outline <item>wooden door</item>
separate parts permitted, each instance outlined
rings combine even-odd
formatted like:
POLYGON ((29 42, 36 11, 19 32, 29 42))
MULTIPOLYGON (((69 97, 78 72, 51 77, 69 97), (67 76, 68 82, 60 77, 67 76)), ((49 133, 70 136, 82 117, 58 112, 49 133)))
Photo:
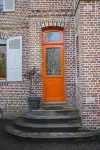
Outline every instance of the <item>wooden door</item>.
POLYGON ((54 40, 59 39, 59 41, 47 41, 43 40, 44 41, 43 44, 43 97, 44 101, 51 102, 64 101, 64 46, 62 42, 63 37, 62 32, 63 31, 54 30, 50 30, 48 31, 44 31, 44 34, 43 39, 47 39, 46 38, 45 34, 47 33, 56 34, 54 35, 58 34, 55 32, 59 32, 60 38, 56 37, 53 37, 50 39, 50 36, 49 39, 50 40, 51 40, 54 38, 54 40))

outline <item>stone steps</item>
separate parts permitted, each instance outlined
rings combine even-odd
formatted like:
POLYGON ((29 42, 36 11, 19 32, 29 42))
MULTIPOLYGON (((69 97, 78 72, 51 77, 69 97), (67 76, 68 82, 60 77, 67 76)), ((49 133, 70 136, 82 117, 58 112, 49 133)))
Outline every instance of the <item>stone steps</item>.
POLYGON ((38 119, 42 120, 41 119, 45 120, 49 119, 47 120, 52 119, 52 120, 55 119, 53 120, 58 119, 72 119, 70 120, 75 119, 79 119, 80 118, 79 115, 74 114, 72 115, 68 114, 70 115, 49 115, 51 116, 43 115, 36 115, 29 113, 26 114, 21 117, 23 117, 29 119, 34 119, 32 120, 36 119, 40 120, 38 119))
POLYGON ((29 113, 36 115, 56 115, 65 114, 63 115, 68 114, 77 114, 75 113, 79 114, 79 111, 75 108, 65 108, 58 110, 53 110, 55 109, 51 110, 53 109, 49 110, 42 109, 36 110, 31 110, 31 112, 29 113))
POLYGON ((47 139, 55 138, 59 139, 58 138, 75 139, 78 139, 83 138, 81 139, 93 137, 94 135, 94 133, 89 131, 85 131, 73 132, 67 133, 69 132, 58 132, 60 133, 56 132, 52 132, 48 133, 42 132, 38 133, 34 132, 27 132, 20 130, 16 129, 11 125, 9 125, 5 127, 5 131, 12 135, 19 137, 26 138, 35 138, 33 139, 39 138, 37 139, 42 139, 49 138, 47 139))
POLYGON ((14 124, 15 128, 19 128, 23 130, 23 129, 27 131, 27 130, 33 132, 42 132, 40 131, 48 132, 52 132, 50 131, 54 132, 58 132, 61 131, 59 132, 73 131, 73 132, 79 130, 77 129, 82 128, 82 125, 80 123, 76 123, 70 124, 72 123, 60 124, 62 123, 58 124, 54 124, 52 123, 46 124, 42 123, 44 124, 38 124, 30 122, 28 122, 21 118, 22 119, 19 118, 14 120, 14 124))
POLYGON ((31 138, 41 138, 39 139, 46 138, 68 138, 66 139, 75 138, 89 138, 94 136, 94 132, 83 130, 81 123, 81 120, 77 110, 75 109, 73 109, 73 110, 69 108, 70 109, 50 110, 35 110, 24 114, 19 118, 15 119, 13 122, 13 124, 5 126, 5 131, 10 134, 18 137, 31 138))
POLYGON ((73 107, 75 108, 71 107, 70 108, 68 107, 66 102, 42 102, 40 106, 42 108, 46 110, 61 110, 65 108, 66 110, 69 109, 74 110, 78 108, 73 107))
POLYGON ((73 123, 76 122, 80 122, 80 117, 78 113, 76 113, 76 111, 72 114, 66 113, 68 112, 63 110, 61 111, 57 111, 53 110, 49 111, 42 111, 41 113, 41 109, 39 113, 39 111, 35 112, 37 111, 32 111, 24 114, 23 116, 22 114, 22 119, 23 117, 26 121, 36 123, 41 123, 41 124, 43 123, 48 124, 53 123, 57 124, 58 122, 58 124, 65 123, 71 123, 69 122, 73 123))

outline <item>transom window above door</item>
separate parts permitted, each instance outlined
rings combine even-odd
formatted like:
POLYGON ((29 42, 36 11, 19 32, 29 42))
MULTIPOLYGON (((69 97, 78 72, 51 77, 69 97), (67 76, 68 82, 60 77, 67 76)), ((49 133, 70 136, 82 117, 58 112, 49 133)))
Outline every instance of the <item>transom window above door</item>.
POLYGON ((57 30, 53 29, 55 30, 51 29, 53 30, 50 29, 48 30, 43 30, 43 44, 56 44, 54 43, 59 44, 63 44, 64 42, 63 35, 62 37, 63 33, 63 30, 55 29, 57 30))
POLYGON ((55 42, 60 41, 61 37, 61 36, 60 32, 55 32, 51 31, 53 32, 48 32, 44 33, 46 34, 45 38, 47 39, 44 39, 48 42, 55 42))

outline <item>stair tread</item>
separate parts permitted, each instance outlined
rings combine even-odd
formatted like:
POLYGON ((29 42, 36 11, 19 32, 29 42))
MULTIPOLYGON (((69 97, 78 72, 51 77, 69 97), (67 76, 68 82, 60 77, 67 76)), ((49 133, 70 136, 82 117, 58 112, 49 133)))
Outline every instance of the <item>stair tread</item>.
POLYGON ((37 123, 33 124, 35 123, 30 123, 20 119, 15 119, 14 122, 14 124, 19 126, 26 127, 40 128, 65 128, 63 127, 68 128, 72 127, 70 128, 78 127, 82 127, 81 123, 69 123, 63 124, 65 123, 61 124, 55 124, 57 123, 53 124, 55 123, 51 124, 52 123, 46 124, 35 124, 37 123))
POLYGON ((66 106, 53 105, 44 105, 40 107, 46 110, 60 110, 73 111, 78 109, 76 108, 70 108, 66 106))
POLYGON ((11 125, 7 125, 6 127, 5 125, 5 131, 11 134, 19 137, 34 138, 86 138, 94 136, 94 132, 90 131, 86 131, 72 132, 62 132, 52 133, 54 132, 50 133, 43 132, 35 133, 27 132, 16 129, 11 125))
POLYGON ((62 116, 71 115, 79 115, 79 111, 77 110, 73 110, 73 111, 71 110, 67 111, 69 110, 66 111, 66 109, 60 110, 45 110, 39 109, 41 110, 33 110, 26 113, 23 115, 28 115, 26 114, 30 115, 34 115, 41 116, 39 115, 44 116, 59 116, 64 115, 62 116))
POLYGON ((52 109, 54 110, 50 109, 52 110, 48 110, 42 109, 34 110, 28 111, 32 113, 35 112, 61 112, 74 111, 78 111, 79 113, 79 110, 77 109, 71 108, 73 109, 69 109, 63 108, 65 109, 57 109, 59 110, 54 109, 56 110, 52 109))
POLYGON ((57 115, 50 115, 52 116, 48 115, 50 116, 42 115, 38 115, 40 114, 36 115, 28 113, 26 114, 25 114, 21 117, 32 119, 73 119, 80 118, 80 116, 75 114, 71 115, 61 115, 55 116, 57 115))

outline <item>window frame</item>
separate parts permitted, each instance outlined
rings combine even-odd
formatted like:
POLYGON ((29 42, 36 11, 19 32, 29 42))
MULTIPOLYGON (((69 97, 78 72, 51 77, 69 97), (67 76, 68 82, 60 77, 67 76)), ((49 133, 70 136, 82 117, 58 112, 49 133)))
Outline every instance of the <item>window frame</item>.
POLYGON ((0 6, 2 6, 2 9, 1 7, 0 12, 3 11, 3 4, 1 5, 0 6))
POLYGON ((49 45, 49 44, 52 45, 50 44, 55 45, 55 43, 58 44, 64 44, 64 40, 63 33, 64 32, 63 29, 43 29, 42 32, 42 40, 43 42, 41 43, 49 45), (61 37, 60 41, 56 41, 52 42, 53 41, 50 42, 46 41, 46 34, 44 34, 48 32, 60 32, 61 36, 61 37))
MULTIPOLYGON (((1 78, 0 76, 0 82, 3 82, 7 80, 7 75, 6 78, 1 78)), ((0 50, 0 53, 8 52, 6 50, 0 50)), ((7 43, 5 44, 0 44, 0 46, 6 46, 7 49, 7 43)), ((6 58, 6 68, 7 66, 7 56, 6 58)), ((7 67, 6 69, 6 76, 7 74, 7 67)))
POLYGON ((13 9, 6 9, 5 6, 5 0, 3 0, 3 5, 0 5, 1 6, 3 7, 0 9, 0 12, 14 12, 15 10, 15 0, 13 0, 13 9))
POLYGON ((22 42, 22 38, 23 40, 22 36, 16 36, 14 37, 8 38, 7 41, 7 48, 6 46, 7 51, 6 56, 7 54, 7 62, 6 60, 7 64, 7 70, 6 68, 7 74, 7 80, 6 78, 7 82, 16 82, 23 81, 22 77, 23 77, 22 73, 23 65, 22 52, 22 45, 23 47, 22 42), (16 80, 16 78, 14 79, 10 79, 9 76, 9 52, 14 50, 12 49, 10 49, 9 46, 9 42, 17 39, 20 39, 20 48, 18 49, 14 49, 15 52, 16 50, 21 52, 21 59, 20 64, 21 62, 20 70, 21 68, 21 74, 20 78, 16 80))
POLYGON ((5 0, 3 0, 3 12, 14 12, 15 10, 15 0, 13 0, 13 9, 8 10, 10 9, 5 9, 5 0))

